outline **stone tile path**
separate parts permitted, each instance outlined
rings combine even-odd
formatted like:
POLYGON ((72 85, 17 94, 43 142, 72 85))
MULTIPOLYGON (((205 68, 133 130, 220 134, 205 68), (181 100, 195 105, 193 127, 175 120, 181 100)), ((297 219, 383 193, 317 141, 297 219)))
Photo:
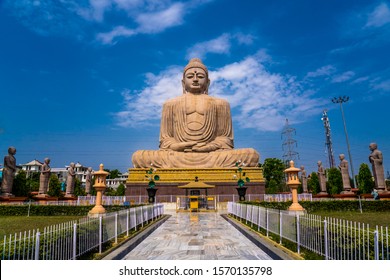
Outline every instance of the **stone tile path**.
POLYGON ((169 212, 172 216, 149 236, 122 259, 129 260, 252 260, 256 259, 269 260, 272 258, 259 248, 219 215, 221 214, 211 212, 207 213, 169 212))

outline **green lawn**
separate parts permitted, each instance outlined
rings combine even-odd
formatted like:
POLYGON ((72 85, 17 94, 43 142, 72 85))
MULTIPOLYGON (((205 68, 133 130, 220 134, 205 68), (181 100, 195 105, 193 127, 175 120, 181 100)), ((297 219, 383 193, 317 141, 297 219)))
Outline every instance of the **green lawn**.
POLYGON ((349 211, 344 212, 340 211, 331 211, 333 212, 325 211, 319 211, 315 212, 309 213, 325 217, 332 217, 346 220, 350 221, 354 221, 362 223, 369 224, 371 229, 372 228, 377 225, 379 226, 390 227, 390 212, 362 212, 364 213, 349 211))
POLYGON ((60 224, 66 222, 77 220, 83 217, 79 216, 29 216, 31 217, 23 216, 0 216, 0 243, 4 239, 4 235, 7 235, 26 231, 30 230, 37 229, 43 230, 44 227, 52 225, 60 224))

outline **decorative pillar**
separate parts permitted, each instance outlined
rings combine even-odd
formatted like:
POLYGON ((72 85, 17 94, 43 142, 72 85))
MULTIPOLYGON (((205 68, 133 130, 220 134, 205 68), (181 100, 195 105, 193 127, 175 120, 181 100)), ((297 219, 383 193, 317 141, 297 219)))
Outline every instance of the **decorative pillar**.
POLYGON ((100 170, 94 173, 95 179, 95 183, 93 186, 97 192, 96 197, 95 205, 88 214, 91 217, 98 217, 104 215, 106 212, 105 208, 102 205, 102 194, 103 192, 106 188, 106 178, 109 174, 109 173, 103 170, 104 165, 100 164, 100 170))
POLYGON ((297 191, 300 184, 298 173, 301 170, 295 167, 294 168, 294 163, 291 159, 290 163, 290 167, 284 171, 287 175, 287 184, 289 187, 292 193, 292 205, 287 209, 290 211, 305 211, 305 209, 299 204, 298 199, 298 193, 297 191))

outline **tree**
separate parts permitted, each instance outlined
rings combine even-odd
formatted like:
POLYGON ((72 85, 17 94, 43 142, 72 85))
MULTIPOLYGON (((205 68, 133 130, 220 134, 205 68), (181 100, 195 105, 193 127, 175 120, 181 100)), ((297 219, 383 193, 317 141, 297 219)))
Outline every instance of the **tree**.
POLYGON ((81 182, 76 176, 75 180, 74 195, 77 196, 84 196, 86 195, 85 190, 81 185, 81 182))
POLYGON ((58 178, 56 174, 51 174, 49 182, 49 186, 48 195, 52 196, 53 197, 62 197, 63 195, 62 191, 61 190, 61 183, 58 178))
POLYGON ((125 189, 126 189, 125 185, 121 183, 118 187, 116 191, 116 195, 119 196, 124 196, 125 194, 125 189))
POLYGON ((364 163, 363 162, 360 166, 358 176, 358 182, 359 190, 362 194, 371 193, 375 185, 372 176, 370 169, 368 165, 364 163))
POLYGON ((342 176, 340 170, 337 168, 334 167, 327 170, 328 178, 327 185, 328 193, 331 194, 338 194, 342 192, 343 191, 343 187, 342 176))
POLYGON ((312 193, 312 194, 316 194, 320 192, 320 185, 318 176, 316 172, 312 172, 310 175, 310 179, 309 177, 307 182, 308 186, 308 191, 312 193))
POLYGON ((121 172, 117 169, 113 169, 115 170, 111 170, 110 173, 109 178, 112 179, 118 178, 121 174, 121 172))
POLYGON ((39 189, 40 176, 40 172, 31 172, 27 177, 27 181, 26 183, 29 187, 31 192, 32 191, 38 191, 39 189))
POLYGON ((114 196, 116 195, 116 191, 111 187, 107 187, 104 192, 104 195, 107 196, 114 196))
POLYGON ((284 175, 285 166, 282 160, 275 158, 268 158, 264 160, 263 169, 263 175, 265 179, 265 183, 266 191, 267 193, 271 193, 282 192, 285 186, 285 173, 284 175))
POLYGON ((26 173, 24 170, 20 170, 16 176, 15 177, 13 182, 12 193, 16 196, 28 196, 28 195, 30 191, 28 184, 27 185, 26 173))

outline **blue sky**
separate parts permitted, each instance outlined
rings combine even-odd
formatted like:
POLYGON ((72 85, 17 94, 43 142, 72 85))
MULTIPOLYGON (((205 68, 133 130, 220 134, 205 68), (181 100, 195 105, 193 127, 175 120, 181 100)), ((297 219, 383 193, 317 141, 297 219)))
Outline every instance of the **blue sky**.
POLYGON ((62 167, 74 161, 97 169, 100 163, 104 163, 106 168, 126 171, 131 165, 131 154, 138 149, 158 149, 161 106, 166 99, 180 95, 182 70, 191 57, 200 57, 209 68, 211 83, 209 94, 227 99, 231 103, 236 148, 253 147, 261 154, 261 162, 270 157, 282 158, 282 131, 286 118, 296 131, 297 146, 294 150, 299 153, 298 165, 304 165, 309 172, 315 171, 318 159, 329 167, 325 146, 325 130, 321 120, 323 109, 328 110, 336 165, 340 153, 348 154, 341 113, 339 105, 331 102, 332 97, 349 96, 350 100, 343 104, 355 174, 361 163, 368 163, 369 144, 376 141, 384 156, 385 172, 390 169, 390 131, 389 127, 390 73, 390 3, 386 1, 308 1, 264 1, 196 0, 192 1, 122 0, 72 0, 68 1, 30 0, 6 0, 0 2, 0 152, 6 155, 8 146, 15 146, 17 163, 22 164, 34 159, 42 160, 50 156, 52 167, 62 167))

